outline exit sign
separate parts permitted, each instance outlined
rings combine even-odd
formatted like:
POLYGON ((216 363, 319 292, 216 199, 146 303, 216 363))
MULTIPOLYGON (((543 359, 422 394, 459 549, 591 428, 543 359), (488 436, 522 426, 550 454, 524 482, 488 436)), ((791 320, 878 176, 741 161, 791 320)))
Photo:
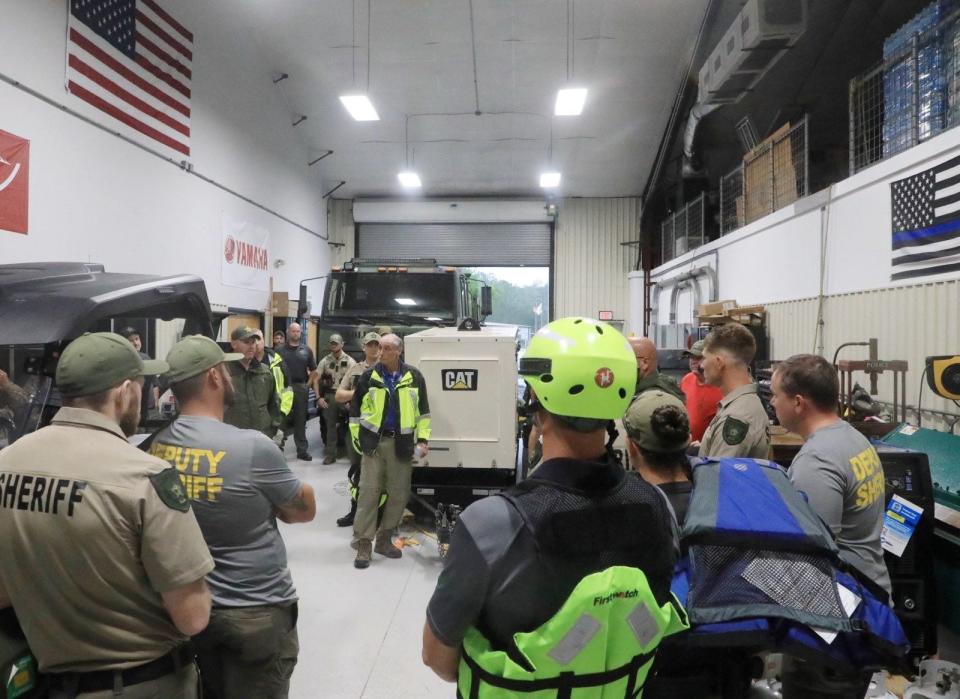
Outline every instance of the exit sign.
POLYGON ((598 319, 602 321, 606 321, 613 320, 614 314, 613 316, 613 311, 605 310, 599 311, 598 319))

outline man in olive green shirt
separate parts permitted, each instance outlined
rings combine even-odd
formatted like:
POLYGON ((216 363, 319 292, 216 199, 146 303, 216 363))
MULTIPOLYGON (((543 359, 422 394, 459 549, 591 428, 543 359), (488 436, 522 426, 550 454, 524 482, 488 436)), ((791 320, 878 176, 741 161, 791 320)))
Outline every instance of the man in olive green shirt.
POLYGON ((741 324, 732 322, 714 329, 706 339, 702 363, 705 382, 721 389, 723 397, 719 403, 717 413, 707 427, 699 447, 699 457, 741 457, 767 459, 769 455, 768 417, 757 394, 757 388, 748 370, 756 351, 756 344, 752 334, 741 324))
MULTIPOLYGON (((355 363, 346 371, 335 393, 336 402, 348 408, 358 382, 363 373, 375 366, 380 356, 380 334, 370 330, 363 338, 364 361, 355 363)), ((356 512, 362 458, 360 453, 354 448, 351 438, 348 448, 350 467, 348 471, 348 478, 351 503, 349 512, 336 520, 337 525, 341 527, 352 526, 356 512)))
POLYGON ((635 396, 647 390, 654 389, 665 391, 685 403, 685 397, 676 381, 670 377, 659 373, 656 346, 650 338, 644 337, 629 337, 628 341, 632 348, 637 361, 637 381, 635 396))
POLYGON ((50 425, 24 437, 0 452, 0 575, 0 608, 13 605, 41 672, 50 673, 54 697, 196 697, 198 676, 187 640, 207 627, 212 601, 204 578, 215 567, 176 469, 126 442, 138 425, 143 377, 166 371, 166 362, 142 359, 126 339, 112 333, 94 333, 75 339, 61 355, 55 376, 64 404, 50 425))
POLYGON ((274 377, 267 365, 258 361, 255 356, 258 330, 247 326, 241 326, 233 331, 230 344, 235 352, 243 357, 227 364, 235 391, 234 400, 225 413, 223 422, 242 429, 253 429, 261 432, 270 438, 274 438, 281 424, 282 417, 274 377))

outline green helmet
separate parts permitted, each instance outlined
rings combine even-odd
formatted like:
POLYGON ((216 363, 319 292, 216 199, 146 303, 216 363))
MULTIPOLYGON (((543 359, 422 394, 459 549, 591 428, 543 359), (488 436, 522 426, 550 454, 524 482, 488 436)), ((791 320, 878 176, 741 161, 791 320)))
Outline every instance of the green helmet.
POLYGON ((572 317, 553 321, 538 331, 531 340, 527 350, 520 362, 520 373, 535 393, 540 405, 550 413, 566 418, 585 418, 602 421, 620 418, 624 415, 635 390, 637 371, 636 358, 626 338, 611 326, 593 319, 572 317))

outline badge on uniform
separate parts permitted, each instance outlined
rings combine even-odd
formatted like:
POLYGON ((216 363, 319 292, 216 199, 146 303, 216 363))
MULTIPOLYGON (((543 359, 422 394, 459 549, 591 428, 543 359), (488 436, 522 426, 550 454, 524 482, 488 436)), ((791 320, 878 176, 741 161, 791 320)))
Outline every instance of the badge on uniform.
POLYGON ((162 502, 168 507, 183 512, 190 511, 190 502, 177 469, 171 467, 149 477, 152 484, 162 502))
POLYGON ((749 424, 733 417, 727 417, 723 426, 723 437, 725 442, 729 445, 737 445, 744 441, 747 435, 749 428, 749 424))

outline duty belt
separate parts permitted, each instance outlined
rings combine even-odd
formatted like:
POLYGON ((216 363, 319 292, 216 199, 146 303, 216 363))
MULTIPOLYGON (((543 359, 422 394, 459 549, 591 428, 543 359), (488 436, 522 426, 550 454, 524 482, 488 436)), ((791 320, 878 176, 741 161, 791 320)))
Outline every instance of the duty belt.
POLYGON ((145 664, 124 670, 107 670, 88 672, 76 672, 54 673, 49 674, 53 687, 72 694, 79 694, 109 690, 136 685, 172 674, 194 661, 194 650, 189 644, 183 644, 166 655, 145 664))

